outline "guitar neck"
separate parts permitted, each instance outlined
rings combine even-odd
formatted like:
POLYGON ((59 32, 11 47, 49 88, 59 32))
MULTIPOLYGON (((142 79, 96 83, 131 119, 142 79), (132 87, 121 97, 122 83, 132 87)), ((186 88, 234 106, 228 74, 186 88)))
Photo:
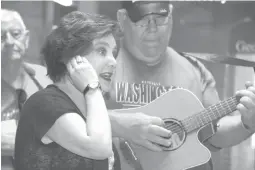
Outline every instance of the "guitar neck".
POLYGON ((236 109, 237 104, 239 103, 240 97, 234 96, 227 99, 209 107, 198 113, 187 118, 182 121, 184 127, 188 133, 200 128, 212 122, 213 121, 225 116, 235 111, 236 109))

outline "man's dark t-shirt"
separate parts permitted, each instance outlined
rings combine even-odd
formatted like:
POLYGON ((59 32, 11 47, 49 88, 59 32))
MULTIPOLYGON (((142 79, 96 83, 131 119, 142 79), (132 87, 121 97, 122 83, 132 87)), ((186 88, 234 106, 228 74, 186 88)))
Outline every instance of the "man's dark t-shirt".
MULTIPOLYGON (((108 170, 108 159, 102 160, 94 160, 80 156, 69 151, 54 142, 49 144, 43 144, 41 141, 42 138, 52 126, 57 119, 64 114, 70 112, 79 114, 86 122, 86 119, 80 111, 68 96, 63 92, 55 86, 51 85, 46 88, 36 93, 29 98, 25 104, 22 111, 17 131, 15 146, 15 166, 16 170, 86 170, 108 170)), ((119 161, 117 153, 115 152, 115 162, 114 169, 118 170, 119 161)), ((113 149, 116 151, 114 146, 113 149)))

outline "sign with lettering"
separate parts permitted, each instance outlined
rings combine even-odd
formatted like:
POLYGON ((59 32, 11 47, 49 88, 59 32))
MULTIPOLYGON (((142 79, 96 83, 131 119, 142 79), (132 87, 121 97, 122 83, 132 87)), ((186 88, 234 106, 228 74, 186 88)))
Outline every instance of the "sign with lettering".
MULTIPOLYGON (((255 53, 255 42, 253 43, 248 43, 244 41, 246 40, 238 40, 235 45, 236 52, 239 53, 255 53)), ((255 35, 255 32, 254 33, 255 35)))
POLYGON ((244 54, 250 55, 251 54, 255 54, 255 21, 247 21, 249 22, 244 22, 239 24, 234 27, 233 28, 230 33, 229 46, 229 52, 231 55, 244 54))

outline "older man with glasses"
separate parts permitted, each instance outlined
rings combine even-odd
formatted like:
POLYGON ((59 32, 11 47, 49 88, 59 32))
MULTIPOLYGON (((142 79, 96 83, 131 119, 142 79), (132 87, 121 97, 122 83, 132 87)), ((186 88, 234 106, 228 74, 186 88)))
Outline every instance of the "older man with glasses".
POLYGON ((42 66, 28 63, 24 61, 29 44, 29 31, 26 27, 24 23, 22 18, 18 12, 11 10, 5 9, 1 9, 1 77, 1 95, 2 99, 1 104, 1 127, 2 163, 2 169, 13 169, 12 161, 12 157, 14 152, 14 147, 17 124, 19 117, 20 110, 26 99, 34 93, 52 82, 46 75, 47 74, 46 69, 42 66))

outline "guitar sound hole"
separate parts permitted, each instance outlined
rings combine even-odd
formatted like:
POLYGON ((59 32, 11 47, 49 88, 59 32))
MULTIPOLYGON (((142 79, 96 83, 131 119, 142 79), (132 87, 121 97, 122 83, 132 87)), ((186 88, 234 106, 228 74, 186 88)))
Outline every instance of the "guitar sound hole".
POLYGON ((172 141, 172 145, 170 147, 166 147, 162 146, 160 147, 167 151, 175 150, 176 149, 180 147, 184 142, 186 137, 186 133, 184 129, 183 128, 182 123, 175 119, 164 119, 165 124, 165 128, 171 131, 172 133, 172 135, 170 139, 172 141))

